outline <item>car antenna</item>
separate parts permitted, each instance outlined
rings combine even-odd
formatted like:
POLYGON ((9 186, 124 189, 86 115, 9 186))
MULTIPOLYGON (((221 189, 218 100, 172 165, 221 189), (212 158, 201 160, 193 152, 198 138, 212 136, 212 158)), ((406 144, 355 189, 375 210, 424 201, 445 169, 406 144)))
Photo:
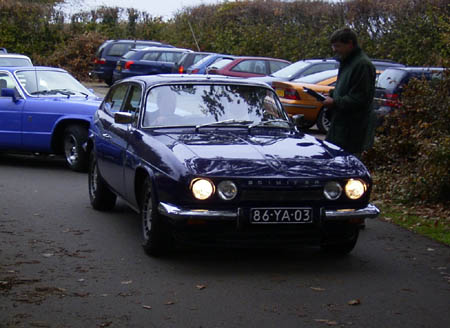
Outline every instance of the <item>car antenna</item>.
POLYGON ((187 21, 192 34, 198 50, 200 53, 200 48, 198 44, 197 40, 195 36, 195 34, 189 21, 189 20, 187 21))

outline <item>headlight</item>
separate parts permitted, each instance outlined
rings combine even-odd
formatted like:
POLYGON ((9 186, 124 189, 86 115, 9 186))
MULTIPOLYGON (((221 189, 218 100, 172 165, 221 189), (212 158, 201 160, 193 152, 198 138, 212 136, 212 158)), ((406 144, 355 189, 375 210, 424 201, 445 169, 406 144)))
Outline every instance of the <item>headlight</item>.
POLYGON ((366 184, 362 181, 360 180, 350 179, 347 183, 345 187, 345 192, 348 198, 355 200, 361 198, 364 194, 366 192, 367 188, 366 184))
POLYGON ((200 200, 205 200, 209 198, 214 192, 215 188, 213 183, 209 180, 205 179, 199 179, 201 178, 194 180, 193 181, 191 187, 192 192, 195 198, 199 199, 200 200))
POLYGON ((324 194, 328 200, 335 200, 339 198, 341 196, 342 192, 342 188, 340 184, 338 182, 334 181, 331 181, 327 183, 324 188, 324 194))
POLYGON ((220 182, 217 189, 218 191, 219 196, 224 200, 231 200, 235 198, 237 194, 237 186, 231 181, 223 181, 221 182, 220 182))

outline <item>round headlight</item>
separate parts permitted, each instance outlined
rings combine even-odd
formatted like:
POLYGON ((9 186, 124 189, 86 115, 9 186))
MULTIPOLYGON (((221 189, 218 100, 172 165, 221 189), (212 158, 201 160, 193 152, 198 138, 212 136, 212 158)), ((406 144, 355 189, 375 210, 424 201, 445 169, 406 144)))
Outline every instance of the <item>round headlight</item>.
POLYGON ((191 189, 194 196, 196 198, 200 200, 205 200, 209 198, 214 192, 214 185, 210 180, 204 179, 197 179, 192 182, 192 184, 191 189))
POLYGON ((335 200, 339 198, 341 196, 342 192, 342 188, 340 184, 338 182, 334 181, 327 182, 324 188, 324 194, 327 199, 331 200, 335 200))
POLYGON ((364 194, 366 192, 367 188, 366 184, 362 181, 360 180, 350 179, 347 183, 345 187, 345 192, 348 198, 355 200, 361 198, 364 194))
POLYGON ((223 181, 221 182, 220 182, 217 189, 218 191, 218 195, 224 200, 231 200, 235 198, 237 194, 237 186, 231 181, 223 181))

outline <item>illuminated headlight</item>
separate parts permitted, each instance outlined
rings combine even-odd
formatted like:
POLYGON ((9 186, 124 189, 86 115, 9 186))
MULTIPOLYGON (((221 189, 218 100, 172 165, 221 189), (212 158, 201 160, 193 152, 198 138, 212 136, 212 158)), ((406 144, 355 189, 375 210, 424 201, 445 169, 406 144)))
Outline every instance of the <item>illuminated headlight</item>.
POLYGON ((331 181, 327 183, 324 188, 324 194, 327 199, 331 200, 335 200, 339 198, 341 196, 342 192, 342 188, 340 184, 338 182, 334 181, 331 181))
POLYGON ((348 198, 355 200, 361 198, 364 194, 366 192, 367 188, 366 184, 362 181, 360 180, 350 179, 347 183, 345 187, 345 192, 348 198))
POLYGON ((215 188, 213 183, 209 180, 205 179, 195 179, 197 180, 193 180, 191 187, 192 192, 195 198, 199 199, 200 200, 205 200, 209 198, 214 192, 215 188))
POLYGON ((217 189, 218 191, 219 196, 224 200, 231 200, 235 198, 237 194, 237 186, 231 181, 223 181, 221 182, 220 182, 217 189))

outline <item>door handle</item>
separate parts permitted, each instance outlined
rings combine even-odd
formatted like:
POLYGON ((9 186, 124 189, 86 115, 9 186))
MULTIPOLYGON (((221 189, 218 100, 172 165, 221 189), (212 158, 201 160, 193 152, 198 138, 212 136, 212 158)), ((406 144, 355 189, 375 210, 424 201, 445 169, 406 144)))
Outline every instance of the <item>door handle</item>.
POLYGON ((106 139, 111 139, 111 136, 109 134, 105 133, 103 133, 102 136, 103 137, 106 139))

